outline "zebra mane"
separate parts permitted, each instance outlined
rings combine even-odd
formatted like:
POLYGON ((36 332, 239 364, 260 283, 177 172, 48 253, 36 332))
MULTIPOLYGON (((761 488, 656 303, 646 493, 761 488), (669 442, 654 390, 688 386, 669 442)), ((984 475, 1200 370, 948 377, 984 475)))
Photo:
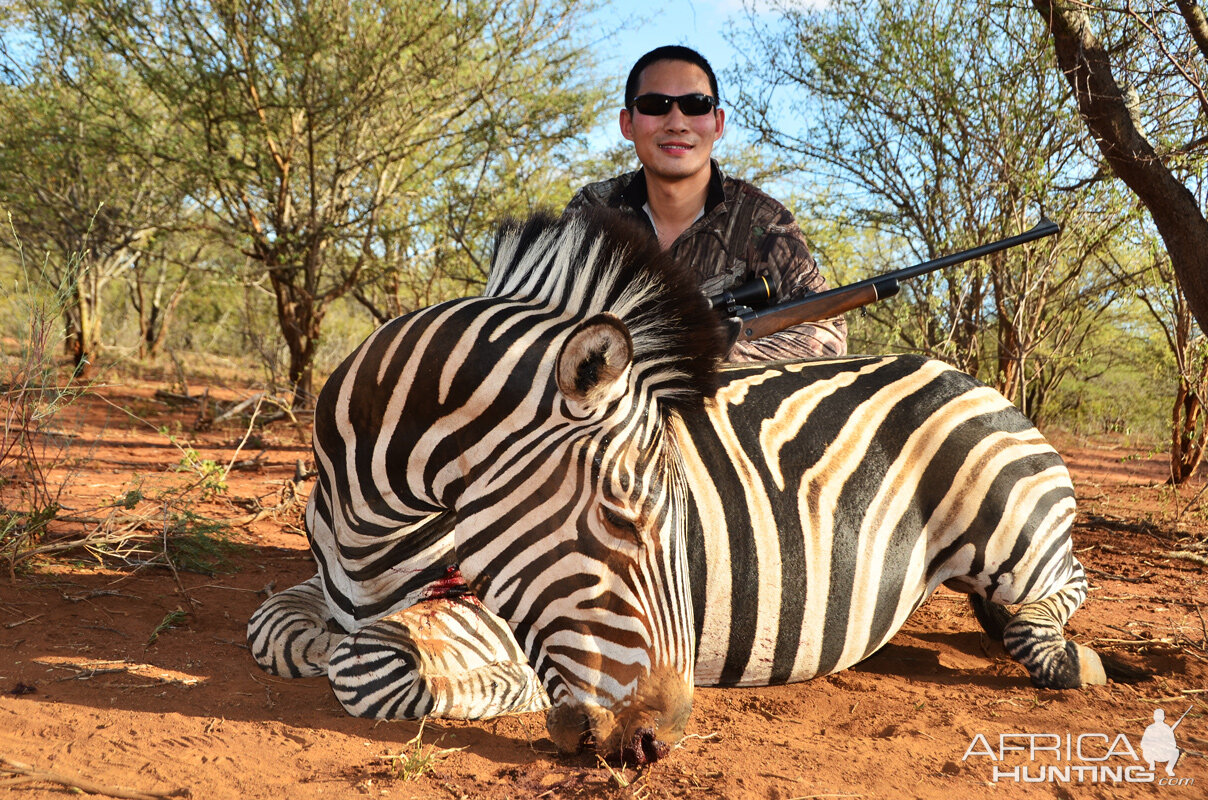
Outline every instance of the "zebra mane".
POLYGON ((558 218, 542 214, 523 221, 506 221, 499 230, 484 297, 506 297, 560 309, 582 320, 601 312, 612 312, 628 327, 634 345, 634 374, 659 402, 679 407, 714 393, 717 387, 717 366, 727 351, 726 337, 719 319, 706 300, 691 269, 662 252, 648 234, 619 212, 599 208, 572 212, 558 218))

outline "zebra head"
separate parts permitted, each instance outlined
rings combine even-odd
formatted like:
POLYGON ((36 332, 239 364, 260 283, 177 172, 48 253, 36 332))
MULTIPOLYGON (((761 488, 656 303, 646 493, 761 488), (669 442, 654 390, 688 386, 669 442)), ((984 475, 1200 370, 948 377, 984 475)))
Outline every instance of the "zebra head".
POLYGON ((669 416, 715 391, 715 368, 725 349, 725 335, 692 276, 614 213, 536 219, 502 228, 484 297, 456 300, 418 311, 384 326, 343 367, 366 376, 350 381, 348 418, 381 426, 376 450, 388 505, 417 512, 455 511, 455 547, 462 574, 485 605, 508 622, 554 704, 547 721, 552 740, 565 752, 589 746, 638 761, 655 758, 682 734, 691 706, 695 646, 683 538, 682 489, 670 436, 669 416))
POLYGON ((691 708, 694 648, 677 463, 668 442, 667 415, 715 389, 715 365, 724 352, 724 338, 692 275, 663 256, 642 234, 611 215, 536 220, 503 229, 485 295, 510 304, 475 334, 513 385, 492 394, 489 432, 466 446, 465 488, 457 503, 456 549, 462 572, 487 607, 508 621, 551 698, 548 731, 560 750, 573 752, 587 746, 638 761, 656 758, 681 735, 691 708))

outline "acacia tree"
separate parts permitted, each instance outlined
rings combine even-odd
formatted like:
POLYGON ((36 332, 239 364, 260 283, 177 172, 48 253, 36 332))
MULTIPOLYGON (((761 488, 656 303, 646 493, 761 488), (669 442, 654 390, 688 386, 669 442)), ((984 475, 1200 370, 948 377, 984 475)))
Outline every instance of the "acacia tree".
POLYGON ((474 159, 453 167, 437 162, 399 191, 411 201, 390 207, 380 224, 381 257, 366 266, 353 296, 380 322, 451 297, 480 292, 485 285, 497 223, 502 219, 523 217, 539 210, 555 212, 563 207, 581 181, 571 172, 562 146, 572 134, 556 120, 507 119, 506 109, 495 109, 472 146, 458 151, 457 157, 474 159), (530 130, 517 131, 519 125, 530 125, 530 130))
POLYGON ((194 275, 207 245, 182 234, 178 234, 156 243, 156 247, 145 255, 138 268, 126 274, 129 301, 137 316, 139 332, 139 354, 152 359, 158 355, 178 306, 194 282, 194 275))
POLYGON ((1208 221, 1205 217, 1203 196, 1196 198, 1187 183, 1208 168, 1208 21, 1196 0, 1152 0, 1112 5, 1054 0, 1032 0, 1047 29, 1061 71, 1066 78, 1080 112, 1110 170, 1123 180, 1148 210, 1201 329, 1208 329, 1208 221), (1096 26, 1111 38, 1105 41, 1096 32, 1096 26))
POLYGON ((761 54, 740 77, 742 114, 755 120, 763 139, 796 163, 809 182, 826 190, 826 206, 813 208, 856 228, 876 230, 883 269, 924 260, 1023 231, 1044 211, 1065 226, 1063 236, 1000 254, 979 264, 909 282, 899 299, 866 310, 903 348, 943 358, 992 382, 1034 417, 1040 412, 1045 392, 1065 373, 1048 370, 1054 356, 1072 348, 1107 301, 1106 286, 1094 269, 1097 251, 1121 220, 1102 211, 1119 207, 1109 188, 1095 183, 1067 191, 1094 170, 1094 162, 1078 156, 1086 132, 1051 90, 1060 86, 1018 21, 986 14, 982 4, 962 1, 881 3, 872 11, 863 3, 838 0, 821 10, 782 5, 774 23, 755 29, 756 43, 745 50, 761 54))
POLYGON ((1135 297, 1156 323, 1174 363, 1177 380, 1173 401, 1170 406, 1170 482, 1180 485, 1193 475, 1203 460, 1208 439, 1208 420, 1205 416, 1205 406, 1208 399, 1208 339, 1198 331, 1180 282, 1173 271, 1167 254, 1152 229, 1144 225, 1136 225, 1132 239, 1115 254, 1110 268, 1127 284, 1135 289, 1135 297))
MULTIPOLYGON (((511 125, 511 135, 554 143, 582 132, 595 109, 596 89, 578 81, 567 65, 583 56, 573 37, 573 25, 584 7, 568 0, 503 3, 475 0, 460 3, 332 0, 99 0, 69 4, 87 23, 90 35, 129 66, 141 85, 178 114, 183 135, 156 154, 199 180, 202 188, 189 198, 218 223, 213 230, 266 274, 275 297, 277 322, 289 353, 288 377, 300 405, 311 398, 315 352, 330 304, 356 287, 367 267, 380 262, 383 224, 388 213, 407 218, 416 198, 400 191, 433 180, 436 167, 455 170, 477 162, 476 153, 495 125, 511 125)), ((115 118, 129 110, 115 107, 115 118)))
POLYGON ((79 43, 78 31, 69 19, 57 18, 33 3, 4 20, 6 31, 19 32, 28 44, 20 53, 3 52, 6 81, 0 92, 0 205, 11 214, 18 244, 39 254, 45 284, 60 295, 67 350, 79 370, 85 370, 101 347, 106 317, 104 304, 107 286, 119 275, 138 271, 155 233, 170 228, 178 217, 186 181, 168 179, 147 153, 171 133, 171 123, 149 96, 126 87, 121 64, 79 43), (137 111, 141 124, 135 129, 120 129, 90 101, 94 97, 106 104, 118 101, 137 111), (87 93, 80 89, 85 79, 90 84, 87 93))

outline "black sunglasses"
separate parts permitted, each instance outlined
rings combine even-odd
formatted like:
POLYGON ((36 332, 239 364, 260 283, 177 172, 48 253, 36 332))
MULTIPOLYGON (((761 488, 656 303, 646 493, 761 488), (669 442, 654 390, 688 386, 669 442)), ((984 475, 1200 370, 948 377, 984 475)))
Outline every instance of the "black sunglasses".
POLYGON ((633 101, 632 107, 641 113, 648 116, 661 116, 669 113, 673 104, 677 104, 684 115, 689 116, 698 116, 706 114, 718 106, 718 102, 714 97, 701 93, 693 93, 676 96, 654 93, 638 95, 633 101))

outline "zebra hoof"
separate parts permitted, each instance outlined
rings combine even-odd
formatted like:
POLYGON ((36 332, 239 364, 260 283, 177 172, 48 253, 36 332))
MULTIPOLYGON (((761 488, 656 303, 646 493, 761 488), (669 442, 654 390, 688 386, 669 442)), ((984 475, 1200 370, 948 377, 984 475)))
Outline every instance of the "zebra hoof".
POLYGON ((1106 673, 1099 655, 1091 649, 1080 644, 1076 644, 1079 661, 1080 678, 1082 686, 1093 685, 1105 685, 1107 681, 1106 673))

